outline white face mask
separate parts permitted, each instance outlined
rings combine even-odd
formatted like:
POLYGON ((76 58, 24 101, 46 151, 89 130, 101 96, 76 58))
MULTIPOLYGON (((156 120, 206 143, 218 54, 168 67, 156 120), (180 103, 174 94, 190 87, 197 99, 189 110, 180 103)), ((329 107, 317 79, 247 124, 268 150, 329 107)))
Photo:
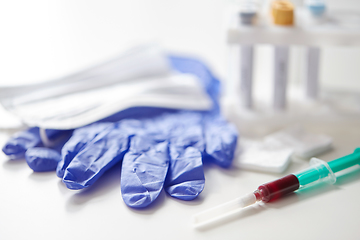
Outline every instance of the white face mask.
POLYGON ((27 125, 50 129, 74 129, 97 121, 123 110, 133 107, 160 107, 176 109, 207 110, 212 107, 212 102, 195 76, 173 72, 164 53, 156 46, 136 48, 126 53, 119 58, 67 77, 43 83, 17 87, 6 87, 0 88, 0 102, 6 109, 20 118, 27 125))

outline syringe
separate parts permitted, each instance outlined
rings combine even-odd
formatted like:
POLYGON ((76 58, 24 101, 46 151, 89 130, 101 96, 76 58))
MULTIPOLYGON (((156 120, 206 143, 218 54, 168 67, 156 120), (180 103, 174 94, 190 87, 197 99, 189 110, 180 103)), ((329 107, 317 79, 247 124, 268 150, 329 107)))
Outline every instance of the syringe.
POLYGON ((326 182, 332 184, 336 183, 336 177, 334 173, 339 172, 360 163, 360 148, 358 148, 351 154, 329 162, 326 162, 316 158, 312 158, 310 162, 310 168, 300 172, 288 175, 282 178, 261 185, 254 192, 233 200, 233 201, 226 203, 198 214, 194 216, 193 223, 196 228, 202 227, 222 219, 241 209, 256 203, 261 202, 267 203, 268 202, 274 201, 290 193, 322 182, 326 182))

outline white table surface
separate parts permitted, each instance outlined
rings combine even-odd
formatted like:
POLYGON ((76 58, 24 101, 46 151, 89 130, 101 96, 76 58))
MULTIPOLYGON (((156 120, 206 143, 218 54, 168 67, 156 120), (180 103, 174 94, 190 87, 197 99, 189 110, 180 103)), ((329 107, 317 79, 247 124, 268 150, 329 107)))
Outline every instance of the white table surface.
MULTIPOLYGON (((268 174, 232 169, 226 170, 213 166, 205 166, 206 186, 202 194, 194 201, 186 202, 173 199, 163 192, 150 208, 142 210, 135 210, 127 207, 123 202, 120 191, 120 166, 112 169, 90 188, 80 192, 68 190, 53 173, 33 173, 24 161, 8 161, 5 155, 0 152, 0 239, 193 239, 360 239, 359 200, 360 168, 355 168, 353 173, 339 179, 336 185, 310 190, 289 196, 275 203, 251 207, 218 226, 200 231, 192 229, 191 222, 192 215, 250 192, 262 183, 273 180, 286 174, 304 169, 308 164, 308 160, 295 160, 284 174, 268 174)), ((33 1, 8 1, 0 11, 0 25, 2 30, 0 62, 2 66, 0 73, 0 85, 7 85, 48 79, 83 67, 110 57, 136 43, 157 40, 169 49, 193 53, 205 59, 221 77, 226 73, 225 37, 222 26, 222 10, 226 2, 218 0, 178 1, 155 1, 135 0, 127 3, 123 1, 73 1, 37 0, 33 1)), ((305 123, 305 128, 313 132, 329 134, 334 140, 334 149, 318 157, 327 161, 350 153, 360 144, 360 119, 340 121, 329 119, 322 122, 305 123)), ((0 143, 1 147, 10 135, 10 131, 0 130, 0 143)))

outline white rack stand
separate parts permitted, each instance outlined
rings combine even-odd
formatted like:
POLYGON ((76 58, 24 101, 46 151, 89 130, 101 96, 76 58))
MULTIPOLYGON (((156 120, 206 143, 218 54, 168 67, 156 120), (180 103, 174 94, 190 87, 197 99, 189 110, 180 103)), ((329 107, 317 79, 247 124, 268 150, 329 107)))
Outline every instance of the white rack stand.
POLYGON ((264 15, 260 15, 257 24, 253 26, 238 26, 229 28, 227 32, 227 42, 230 44, 265 44, 288 45, 311 45, 328 46, 326 45, 360 46, 360 19, 352 24, 345 20, 345 23, 339 20, 340 16, 338 18, 328 15, 322 24, 311 23, 305 19, 307 19, 305 10, 297 10, 295 25, 290 27, 274 26, 264 15))
MULTIPOLYGON (((290 27, 275 26, 270 22, 268 17, 263 14, 259 16, 256 24, 252 26, 240 26, 238 18, 232 21, 226 32, 226 36, 230 51, 234 47, 245 45, 269 44, 274 45, 297 45, 313 47, 332 46, 360 46, 360 13, 351 15, 332 13, 328 13, 325 20, 321 24, 309 22, 306 9, 296 9, 295 25, 290 27)), ((288 108, 284 111, 276 111, 269 106, 272 104, 257 104, 255 99, 255 105, 254 109, 245 109, 239 102, 239 97, 236 92, 236 84, 239 80, 235 73, 239 61, 240 55, 230 53, 230 61, 229 88, 231 91, 230 96, 225 97, 223 103, 225 115, 237 124, 240 130, 245 132, 250 129, 259 128, 266 125, 270 129, 263 131, 266 133, 272 129, 282 127, 303 120, 311 121, 315 119, 319 120, 332 118, 336 116, 347 114, 352 117, 357 116, 359 112, 347 112, 337 108, 331 101, 326 100, 312 101, 314 102, 302 100, 303 92, 298 89, 288 88, 288 95, 295 99, 289 99, 288 108)))

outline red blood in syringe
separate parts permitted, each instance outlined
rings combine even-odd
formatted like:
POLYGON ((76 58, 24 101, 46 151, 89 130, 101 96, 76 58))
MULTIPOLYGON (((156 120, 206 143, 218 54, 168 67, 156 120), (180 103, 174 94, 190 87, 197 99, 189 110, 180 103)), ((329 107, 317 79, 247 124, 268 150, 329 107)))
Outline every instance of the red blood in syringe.
POLYGON ((258 201, 260 200, 264 202, 270 202, 278 199, 285 195, 290 193, 296 191, 300 186, 298 178, 295 175, 291 174, 284 177, 268 183, 266 183, 258 187, 258 188, 254 193, 258 201))

